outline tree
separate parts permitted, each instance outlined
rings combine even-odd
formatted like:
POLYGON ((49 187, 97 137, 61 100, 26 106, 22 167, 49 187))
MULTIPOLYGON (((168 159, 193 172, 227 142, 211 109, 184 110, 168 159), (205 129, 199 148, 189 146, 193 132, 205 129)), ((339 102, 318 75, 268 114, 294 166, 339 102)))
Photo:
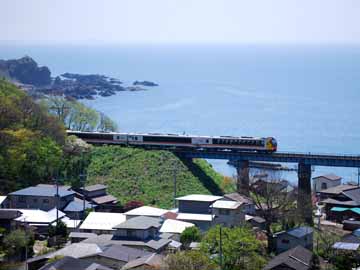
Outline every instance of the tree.
POLYGON ((311 259, 310 262, 309 270, 319 270, 321 269, 320 264, 319 256, 318 256, 315 254, 313 254, 311 259))
POLYGON ((222 251, 222 259, 223 269, 227 270, 244 269, 261 269, 265 263, 265 259, 262 255, 263 251, 260 241, 257 240, 254 234, 250 229, 246 227, 222 228, 222 245, 220 248, 220 226, 217 226, 210 229, 203 238, 201 242, 201 250, 213 258, 216 264, 220 265, 220 251, 222 251))
POLYGON ((65 238, 68 236, 68 232, 66 224, 63 221, 59 220, 55 226, 52 226, 52 224, 49 228, 49 232, 48 230, 49 237, 58 236, 65 238))
POLYGON ((286 186, 284 189, 285 182, 281 180, 281 172, 258 170, 259 171, 253 170, 252 180, 250 186, 250 195, 255 205, 259 210, 259 214, 265 221, 265 229, 268 240, 268 251, 272 252, 274 249, 273 233, 274 234, 273 228, 277 227, 272 225, 279 221, 282 225, 282 229, 287 229, 294 226, 299 221, 296 214, 295 201, 296 203, 295 197, 288 193, 286 186))
POLYGON ((195 226, 194 226, 186 228, 181 234, 180 237, 180 242, 186 247, 188 247, 189 246, 191 242, 200 242, 201 238, 201 234, 200 229, 195 226))
POLYGON ((5 236, 3 240, 3 246, 5 251, 8 257, 9 256, 10 257, 14 255, 19 255, 23 253, 26 246, 30 251, 34 241, 33 234, 20 229, 18 229, 13 231, 6 235, 5 236))
POLYGON ((164 269, 169 270, 215 270, 216 268, 215 264, 210 260, 208 256, 200 251, 190 250, 192 251, 183 251, 168 255, 165 260, 165 265, 164 269))

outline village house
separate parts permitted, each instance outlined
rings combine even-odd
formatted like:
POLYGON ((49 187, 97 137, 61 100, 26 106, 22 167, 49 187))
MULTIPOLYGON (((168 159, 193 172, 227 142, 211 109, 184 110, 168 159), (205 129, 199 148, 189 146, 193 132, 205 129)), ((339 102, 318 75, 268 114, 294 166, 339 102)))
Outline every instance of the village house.
POLYGON ((124 213, 126 217, 126 219, 130 219, 134 217, 143 216, 153 217, 156 218, 160 218, 168 212, 169 212, 169 210, 148 206, 142 206, 137 208, 136 208, 124 213))
POLYGON ((43 266, 38 270, 75 270, 73 269, 80 270, 114 270, 112 269, 107 267, 90 261, 81 260, 70 256, 66 256, 62 258, 60 258, 60 259, 43 266))
POLYGON ((184 213, 178 213, 177 217, 175 218, 178 220, 187 222, 195 224, 200 230, 205 231, 209 229, 213 224, 213 221, 215 217, 215 215, 209 214, 204 214, 184 213))
POLYGON ((254 215, 255 213, 255 205, 252 199, 244 195, 237 192, 232 193, 226 194, 225 194, 223 198, 223 200, 235 201, 240 203, 242 208, 242 211, 246 214, 250 215, 254 215))
POLYGON ((109 210, 111 210, 117 204, 117 200, 114 196, 107 194, 107 186, 102 184, 96 184, 88 186, 81 188, 77 190, 80 195, 80 200, 83 197, 90 202, 91 202, 96 205, 98 209, 109 210))
MULTIPOLYGON (((296 246, 276 256, 271 260, 267 264, 262 270, 286 270, 284 269, 293 270, 306 270, 310 269, 310 262, 313 255, 312 251, 309 250, 301 246, 296 246)), ((323 259, 319 257, 321 264, 323 264, 323 259)))
POLYGON ((235 201, 216 200, 210 207, 212 208, 212 214, 215 215, 214 224, 221 224, 228 227, 237 226, 242 225, 245 221, 245 214, 242 210, 242 204, 236 201, 235 201))
MULTIPOLYGON (((175 239, 179 239, 180 237, 180 235, 186 228, 195 226, 193 223, 185 222, 177 220, 171 219, 166 219, 162 224, 161 228, 160 229, 160 233, 168 233, 176 235, 175 239)), ((174 239, 174 237, 172 237, 173 239, 174 239)))
POLYGON ((97 206, 93 204, 92 204, 85 200, 85 201, 75 197, 73 201, 69 202, 63 210, 63 211, 69 218, 77 220, 81 220, 84 218, 87 209, 93 209, 97 206))
POLYGON ((111 268, 120 270, 123 266, 132 261, 140 258, 146 256, 152 255, 152 253, 142 250, 128 247, 120 245, 113 245, 105 246, 102 252, 90 256, 84 257, 82 259, 100 264, 111 268))
POLYGON ((58 189, 59 199, 56 198, 57 190, 56 185, 38 185, 19 190, 8 194, 7 199, 8 200, 9 208, 20 209, 38 209, 42 210, 47 211, 56 207, 59 209, 65 208, 68 203, 74 200, 74 196, 75 192, 70 189, 69 187, 61 186, 60 185, 58 189))
POLYGON ((313 246, 313 229, 310 227, 305 226, 301 226, 301 227, 294 228, 287 231, 283 231, 275 234, 276 242, 276 252, 279 253, 286 251, 300 245, 301 246, 308 249, 312 250, 313 246))
POLYGON ((178 203, 178 212, 181 213, 206 214, 211 214, 211 210, 210 206, 216 201, 223 198, 224 197, 211 195, 191 194, 193 195, 189 195, 181 197, 176 198, 176 199, 178 203))
POLYGON ((83 232, 88 232, 98 234, 112 234, 115 229, 113 228, 117 225, 123 223, 126 219, 125 215, 120 213, 95 212, 90 212, 89 214, 83 222, 80 227, 80 231, 83 232))
POLYGON ((141 270, 158 269, 162 269, 164 258, 162 255, 157 254, 153 253, 153 254, 145 256, 129 262, 121 269, 124 270, 141 270))
POLYGON ((0 228, 3 228, 9 231, 16 229, 18 222, 15 220, 18 218, 23 214, 18 210, 2 209, 0 209, 0 228))
POLYGON ((313 178, 313 189, 316 193, 329 188, 335 187, 341 185, 341 181, 342 179, 341 177, 334 174, 324 174, 326 175, 321 175, 313 178))
POLYGON ((339 185, 319 192, 321 203, 325 204, 324 211, 325 209, 326 219, 333 220, 338 222, 342 222, 347 219, 352 218, 359 219, 360 209, 356 210, 360 207, 360 189, 358 186, 348 185, 339 185))

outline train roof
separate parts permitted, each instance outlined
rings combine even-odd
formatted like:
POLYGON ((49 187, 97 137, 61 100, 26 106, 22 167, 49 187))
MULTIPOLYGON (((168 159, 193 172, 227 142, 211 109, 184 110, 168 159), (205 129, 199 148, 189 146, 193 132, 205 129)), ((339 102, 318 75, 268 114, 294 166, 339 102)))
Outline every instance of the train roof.
POLYGON ((256 140, 263 139, 266 137, 260 137, 240 136, 208 136, 200 135, 184 134, 164 133, 141 133, 131 132, 127 133, 121 132, 112 132, 84 131, 79 131, 67 130, 67 132, 82 133, 95 133, 102 134, 123 135, 129 135, 150 136, 165 136, 174 137, 172 136, 181 137, 190 137, 207 138, 228 139, 241 139, 256 140))

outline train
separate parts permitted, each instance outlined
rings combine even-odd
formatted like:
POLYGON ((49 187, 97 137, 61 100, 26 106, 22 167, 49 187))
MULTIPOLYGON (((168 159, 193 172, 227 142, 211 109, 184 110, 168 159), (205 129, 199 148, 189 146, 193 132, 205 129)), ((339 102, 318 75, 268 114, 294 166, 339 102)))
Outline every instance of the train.
POLYGON ((125 133, 103 132, 91 132, 67 130, 67 135, 74 135, 83 140, 91 144, 115 144, 133 146, 140 146, 146 148, 166 148, 187 149, 191 148, 199 150, 207 150, 242 151, 273 152, 277 151, 277 142, 275 138, 271 137, 251 137, 243 136, 239 137, 233 136, 197 136, 174 134, 146 133, 125 133))

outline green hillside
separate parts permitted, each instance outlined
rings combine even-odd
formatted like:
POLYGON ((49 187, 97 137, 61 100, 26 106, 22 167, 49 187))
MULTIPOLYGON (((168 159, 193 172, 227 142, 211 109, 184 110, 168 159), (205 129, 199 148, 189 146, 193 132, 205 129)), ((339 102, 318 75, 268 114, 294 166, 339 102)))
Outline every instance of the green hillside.
POLYGON ((204 160, 198 159, 193 162, 190 160, 182 160, 170 152, 164 151, 154 151, 114 146, 104 146, 100 147, 94 147, 91 154, 91 161, 89 165, 87 173, 88 177, 88 183, 103 183, 108 185, 108 192, 118 198, 122 204, 132 200, 138 200, 147 205, 154 205, 159 207, 168 208, 173 207, 173 190, 174 168, 176 168, 177 188, 177 195, 183 195, 195 193, 210 194, 221 194, 234 190, 234 185, 225 181, 222 176, 214 171, 210 165, 204 160))

